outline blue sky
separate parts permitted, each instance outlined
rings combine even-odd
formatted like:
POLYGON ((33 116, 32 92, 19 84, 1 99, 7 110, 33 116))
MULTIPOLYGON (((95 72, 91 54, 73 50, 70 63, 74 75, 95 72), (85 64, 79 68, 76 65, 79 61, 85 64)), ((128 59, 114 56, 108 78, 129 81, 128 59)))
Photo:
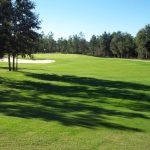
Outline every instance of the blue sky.
POLYGON ((77 34, 82 31, 88 40, 93 34, 98 35, 102 34, 104 31, 111 32, 120 30, 124 32, 128 32, 135 36, 139 29, 143 27, 150 22, 150 10, 149 8, 150 4, 150 0, 33 0, 36 5, 36 11, 39 15, 39 18, 42 20, 41 29, 43 31, 47 34, 49 32, 53 32, 56 39, 61 36, 66 38, 70 35, 77 34))

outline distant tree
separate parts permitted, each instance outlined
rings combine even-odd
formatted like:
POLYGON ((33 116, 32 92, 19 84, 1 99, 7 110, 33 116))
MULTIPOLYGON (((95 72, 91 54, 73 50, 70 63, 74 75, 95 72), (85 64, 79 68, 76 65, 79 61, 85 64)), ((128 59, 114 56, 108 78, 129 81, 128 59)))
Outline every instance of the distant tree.
POLYGON ((120 57, 121 56, 119 48, 118 44, 119 46, 121 39, 121 32, 120 31, 116 33, 115 31, 112 35, 112 38, 110 46, 110 48, 112 52, 115 57, 120 57))
POLYGON ((150 24, 147 25, 137 33, 136 40, 137 49, 138 57, 141 58, 150 58, 150 24))
POLYGON ((90 40, 89 45, 90 54, 94 56, 98 55, 96 53, 99 47, 98 46, 98 41, 96 36, 94 35, 93 35, 90 40))
POLYGON ((86 54, 88 50, 88 45, 84 35, 82 32, 80 32, 78 37, 79 39, 79 53, 82 54, 86 54))
POLYGON ((65 39, 61 37, 61 38, 58 39, 57 44, 57 48, 58 52, 67 53, 68 53, 68 41, 65 39))
POLYGON ((46 53, 45 46, 45 40, 44 39, 45 35, 43 31, 39 34, 39 38, 36 45, 36 50, 33 52, 38 53, 36 52, 46 53))
POLYGON ((62 38, 58 38, 57 43, 57 50, 58 52, 62 52, 62 46, 63 38, 61 37, 62 38))
POLYGON ((69 36, 68 41, 68 53, 73 54, 74 53, 73 40, 72 36, 69 36))
POLYGON ((124 46, 123 53, 123 57, 127 58, 132 57, 136 57, 136 53, 135 48, 136 48, 135 43, 135 41, 132 35, 128 33, 124 33, 123 36, 123 40, 124 38, 123 42, 124 46))
POLYGON ((81 53, 79 49, 79 44, 80 40, 78 35, 73 35, 72 39, 73 37, 72 45, 74 52, 74 53, 79 54, 81 53))
POLYGON ((107 57, 112 56, 112 53, 110 49, 110 45, 112 37, 110 33, 108 33, 104 32, 100 37, 99 35, 99 45, 100 49, 99 49, 101 57, 102 56, 107 57))
POLYGON ((129 57, 130 55, 135 53, 135 46, 134 39, 130 34, 121 32, 122 31, 118 31, 118 32, 112 34, 112 38, 110 46, 110 48, 112 52, 115 57, 124 58, 129 57))
POLYGON ((69 53, 68 48, 68 41, 65 39, 63 39, 62 44, 62 49, 63 53, 67 53, 65 54, 69 53))
POLYGON ((46 44, 47 52, 49 52, 50 53, 55 51, 56 47, 56 41, 54 39, 54 35, 51 31, 45 38, 46 42, 47 46, 46 44))

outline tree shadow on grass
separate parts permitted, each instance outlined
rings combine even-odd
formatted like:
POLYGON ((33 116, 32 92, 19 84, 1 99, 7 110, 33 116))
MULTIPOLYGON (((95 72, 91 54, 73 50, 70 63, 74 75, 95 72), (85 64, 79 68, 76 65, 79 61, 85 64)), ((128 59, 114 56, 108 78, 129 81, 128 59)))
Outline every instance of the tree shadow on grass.
POLYGON ((102 85, 104 87, 116 88, 121 89, 126 89, 143 90, 150 91, 150 86, 146 85, 139 84, 127 82, 118 81, 102 80, 97 79, 93 78, 85 77, 72 76, 66 75, 61 76, 54 74, 43 74, 35 73, 23 72, 25 75, 31 77, 36 78, 41 80, 52 81, 57 81, 70 83, 74 83, 82 85, 97 86, 98 86, 98 87, 102 85))
POLYGON ((4 78, 0 78, 0 85, 6 86, 6 90, 0 91, 0 113, 4 113, 6 115, 19 117, 26 118, 39 118, 43 119, 47 121, 57 121, 65 125, 70 126, 78 126, 90 128, 94 128, 102 126, 107 128, 123 130, 136 131, 144 131, 137 128, 126 126, 122 124, 112 122, 109 118, 110 116, 114 117, 125 118, 140 118, 149 119, 149 117, 139 112, 116 110, 112 109, 109 105, 116 105, 120 99, 128 102, 126 106, 130 109, 138 104, 140 106, 140 111, 149 111, 149 106, 150 95, 139 92, 137 92, 141 90, 150 91, 150 86, 138 84, 116 81, 103 80, 91 78, 72 76, 63 76, 44 74, 24 73, 27 77, 31 77, 24 81, 16 80, 18 81, 7 80, 4 78), (55 81, 54 83, 50 81, 55 81))

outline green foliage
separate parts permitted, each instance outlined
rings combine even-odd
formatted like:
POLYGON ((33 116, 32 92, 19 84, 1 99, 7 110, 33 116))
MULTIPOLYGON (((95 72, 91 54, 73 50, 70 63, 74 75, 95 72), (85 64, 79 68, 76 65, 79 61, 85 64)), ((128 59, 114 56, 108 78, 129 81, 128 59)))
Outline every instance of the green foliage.
POLYGON ((31 55, 32 53, 33 48, 34 50, 35 42, 36 42, 38 38, 38 34, 36 31, 38 28, 39 30, 39 24, 38 17, 33 11, 35 8, 35 6, 33 2, 29 0, 16 0, 14 4, 14 24, 14 34, 15 52, 15 56, 17 53, 17 55, 19 54, 23 56, 27 55, 31 55))
POLYGON ((35 9, 35 6, 33 2, 29 0, 14 0, 16 1, 10 0, 4 0, 0 1, 0 50, 0 56, 4 54, 8 54, 9 62, 9 70, 11 70, 10 60, 10 56, 14 57, 13 58, 13 70, 17 70, 17 60, 14 59, 18 57, 18 55, 22 55, 24 57, 27 55, 31 55, 32 52, 35 47, 35 44, 38 39, 38 34, 36 30, 40 28, 39 27, 40 22, 38 21, 38 17, 33 10, 35 9), (16 62, 16 67, 15 65, 16 62))
POLYGON ((120 32, 114 33, 112 34, 112 38, 111 42, 110 47, 111 50, 115 57, 116 56, 120 58, 124 58, 135 57, 135 45, 133 37, 129 34, 127 33, 123 33, 119 31, 120 32))
POLYGON ((137 34, 136 39, 137 49, 139 59, 140 58, 147 58, 145 59, 150 58, 150 25, 146 25, 145 28, 141 29, 137 34))
POLYGON ((90 54, 94 56, 96 56, 97 52, 99 48, 98 44, 98 40, 96 36, 94 35, 93 35, 90 40, 89 44, 90 54))
POLYGON ((82 32, 78 35, 69 36, 68 40, 61 37, 56 42, 53 37, 54 36, 49 37, 49 35, 45 36, 42 32, 37 48, 38 47, 36 52, 50 53, 54 52, 58 52, 72 54, 82 54, 95 56, 100 57, 110 57, 129 58, 136 58, 137 56, 135 49, 136 47, 134 39, 131 35, 127 33, 123 33, 119 31, 119 32, 114 33, 112 34, 104 32, 102 35, 98 36, 93 35, 90 40, 89 42, 85 39, 84 35, 82 32))
POLYGON ((13 10, 11 0, 1 0, 0 3, 0 57, 3 57, 6 53, 8 50, 8 53, 11 53, 12 36, 12 24, 11 19, 12 21, 13 10))
POLYGON ((125 32, 125 33, 120 31, 112 33, 112 34, 105 32, 101 35, 99 36, 93 35, 89 41, 86 40, 83 33, 82 32, 78 35, 69 36, 69 38, 65 39, 62 37, 57 40, 54 40, 53 36, 49 37, 49 35, 45 36, 44 34, 40 34, 43 36, 41 36, 37 47, 37 51, 35 52, 43 52, 41 53, 50 52, 58 52, 72 54, 82 54, 95 56, 100 57, 108 57, 129 58, 142 58, 149 59, 150 57, 150 25, 147 25, 145 28, 140 30, 135 38, 130 34, 125 32))
POLYGON ((112 53, 110 49, 110 45, 112 38, 111 34, 109 33, 104 32, 99 38, 99 42, 100 50, 101 55, 99 56, 109 57, 110 56, 111 58, 112 54, 112 53))
POLYGON ((39 50, 42 49, 44 53, 51 53, 55 51, 56 49, 55 45, 56 47, 56 42, 53 37, 53 33, 51 31, 48 35, 44 35, 44 33, 41 34, 39 41, 39 46, 38 44, 37 49, 34 50, 37 52, 39 48, 39 50))

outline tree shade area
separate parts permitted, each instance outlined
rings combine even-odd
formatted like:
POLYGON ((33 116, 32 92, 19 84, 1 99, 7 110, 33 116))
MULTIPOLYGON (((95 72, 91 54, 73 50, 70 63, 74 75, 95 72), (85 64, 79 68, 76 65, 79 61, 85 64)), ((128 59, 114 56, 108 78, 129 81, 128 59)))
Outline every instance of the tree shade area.
POLYGON ((113 32, 112 34, 105 32, 103 34, 99 36, 93 35, 89 41, 86 40, 82 31, 79 35, 75 35, 71 36, 67 39, 65 39, 62 37, 57 40, 54 40, 54 36, 53 33, 49 33, 48 35, 44 35, 44 33, 41 34, 37 47, 35 52, 49 53, 58 52, 69 54, 81 54, 94 56, 101 57, 107 57, 128 58, 150 59, 150 25, 147 25, 137 33, 136 37, 134 37, 130 34, 119 31, 117 32, 113 32))

